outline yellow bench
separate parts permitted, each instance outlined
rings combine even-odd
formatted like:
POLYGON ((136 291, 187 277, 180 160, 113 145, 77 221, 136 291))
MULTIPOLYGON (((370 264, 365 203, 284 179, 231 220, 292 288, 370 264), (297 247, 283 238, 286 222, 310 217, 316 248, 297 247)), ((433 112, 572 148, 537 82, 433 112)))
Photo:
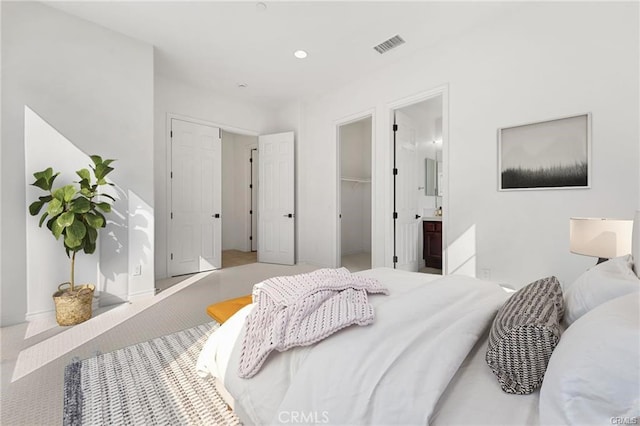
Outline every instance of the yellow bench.
POLYGON ((220 324, 222 324, 238 311, 245 306, 252 303, 252 296, 250 295, 227 300, 213 304, 207 307, 207 314, 220 324))

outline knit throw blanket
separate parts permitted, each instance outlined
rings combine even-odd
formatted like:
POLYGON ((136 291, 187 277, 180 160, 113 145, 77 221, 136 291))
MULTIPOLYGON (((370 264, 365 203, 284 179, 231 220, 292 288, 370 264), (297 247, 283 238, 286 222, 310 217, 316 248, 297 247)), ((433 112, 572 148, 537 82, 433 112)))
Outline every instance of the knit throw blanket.
POLYGON ((255 285, 253 291, 254 309, 246 319, 245 332, 239 364, 239 377, 249 378, 257 374, 269 354, 274 349, 281 352, 296 346, 304 346, 313 344, 350 325, 368 325, 374 321, 374 309, 368 302, 367 293, 389 294, 388 290, 375 279, 363 277, 352 274, 345 268, 338 269, 322 269, 305 274, 272 278, 255 285))

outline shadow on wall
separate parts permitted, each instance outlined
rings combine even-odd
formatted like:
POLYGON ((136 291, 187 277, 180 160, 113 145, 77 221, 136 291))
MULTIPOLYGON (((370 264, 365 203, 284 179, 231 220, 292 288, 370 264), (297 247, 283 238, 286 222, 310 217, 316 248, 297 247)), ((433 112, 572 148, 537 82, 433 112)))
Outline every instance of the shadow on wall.
POLYGON ((107 217, 107 227, 101 232, 99 274, 100 306, 106 306, 129 301, 131 296, 136 296, 148 292, 138 284, 139 279, 150 264, 149 260, 152 255, 152 245, 147 230, 153 228, 153 210, 134 192, 130 190, 125 190, 116 184, 109 193, 117 200, 111 213, 107 217))
MULTIPOLYGON (((78 283, 96 283, 96 293, 100 299, 100 305, 104 306, 127 301, 133 293, 143 293, 140 281, 147 282, 147 292, 153 295, 153 210, 132 191, 117 184, 103 191, 116 198, 111 213, 107 214, 107 226, 100 231, 96 253, 88 256, 81 252, 76 261, 76 279, 78 283), (146 272, 145 281, 139 278, 146 272), (132 282, 135 288, 132 292, 132 282)), ((60 173, 54 187, 70 183, 77 179, 75 171, 90 165, 92 161, 86 154, 33 111, 25 105, 25 152, 26 202, 27 206, 41 194, 29 184, 33 182, 33 173, 51 167, 60 173)), ((27 250, 26 256, 27 274, 27 321, 41 314, 52 312, 54 308, 51 296, 59 283, 69 280, 70 265, 61 242, 54 239, 48 230, 38 228, 38 218, 30 216, 25 207, 27 250)), ((105 152, 94 152, 105 157, 109 157, 107 146, 105 152)), ((116 160, 113 174, 117 177, 118 165, 116 160)))
MULTIPOLYGON (((97 288, 99 290, 100 304, 102 306, 126 302, 127 296, 128 255, 127 250, 129 245, 128 236, 128 224, 127 197, 124 191, 117 185, 110 188, 109 194, 116 199, 111 214, 107 215, 107 227, 100 232, 100 257, 98 265, 99 281, 97 288)), ((113 166, 117 168, 117 161, 113 166)))

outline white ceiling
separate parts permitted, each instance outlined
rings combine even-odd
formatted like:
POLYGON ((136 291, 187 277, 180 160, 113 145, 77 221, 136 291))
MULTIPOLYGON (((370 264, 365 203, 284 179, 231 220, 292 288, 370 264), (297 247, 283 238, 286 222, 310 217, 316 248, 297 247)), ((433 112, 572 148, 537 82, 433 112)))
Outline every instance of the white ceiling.
POLYGON ((366 74, 387 66, 402 57, 494 19, 514 9, 514 4, 478 2, 323 2, 300 1, 296 2, 265 2, 267 9, 261 12, 254 1, 219 2, 215 1, 201 2, 181 1, 111 2, 78 1, 74 2, 47 2, 50 6, 156 46, 155 66, 159 74, 267 106, 278 107, 289 101, 317 96, 329 90, 338 88, 366 74), (374 51, 372 47, 397 34, 405 39, 405 44, 383 55, 374 51), (304 48, 310 55, 304 61, 294 58, 293 51, 304 48), (249 87, 242 89, 236 86, 243 82, 249 87))

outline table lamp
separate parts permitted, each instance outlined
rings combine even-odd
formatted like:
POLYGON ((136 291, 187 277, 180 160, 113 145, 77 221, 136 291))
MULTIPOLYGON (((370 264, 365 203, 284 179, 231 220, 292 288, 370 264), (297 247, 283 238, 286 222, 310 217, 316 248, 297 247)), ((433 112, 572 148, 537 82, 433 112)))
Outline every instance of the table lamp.
POLYGON ((621 256, 631 253, 633 221, 603 218, 570 218, 570 252, 588 256, 598 257, 598 264, 603 262, 610 258, 621 256))

